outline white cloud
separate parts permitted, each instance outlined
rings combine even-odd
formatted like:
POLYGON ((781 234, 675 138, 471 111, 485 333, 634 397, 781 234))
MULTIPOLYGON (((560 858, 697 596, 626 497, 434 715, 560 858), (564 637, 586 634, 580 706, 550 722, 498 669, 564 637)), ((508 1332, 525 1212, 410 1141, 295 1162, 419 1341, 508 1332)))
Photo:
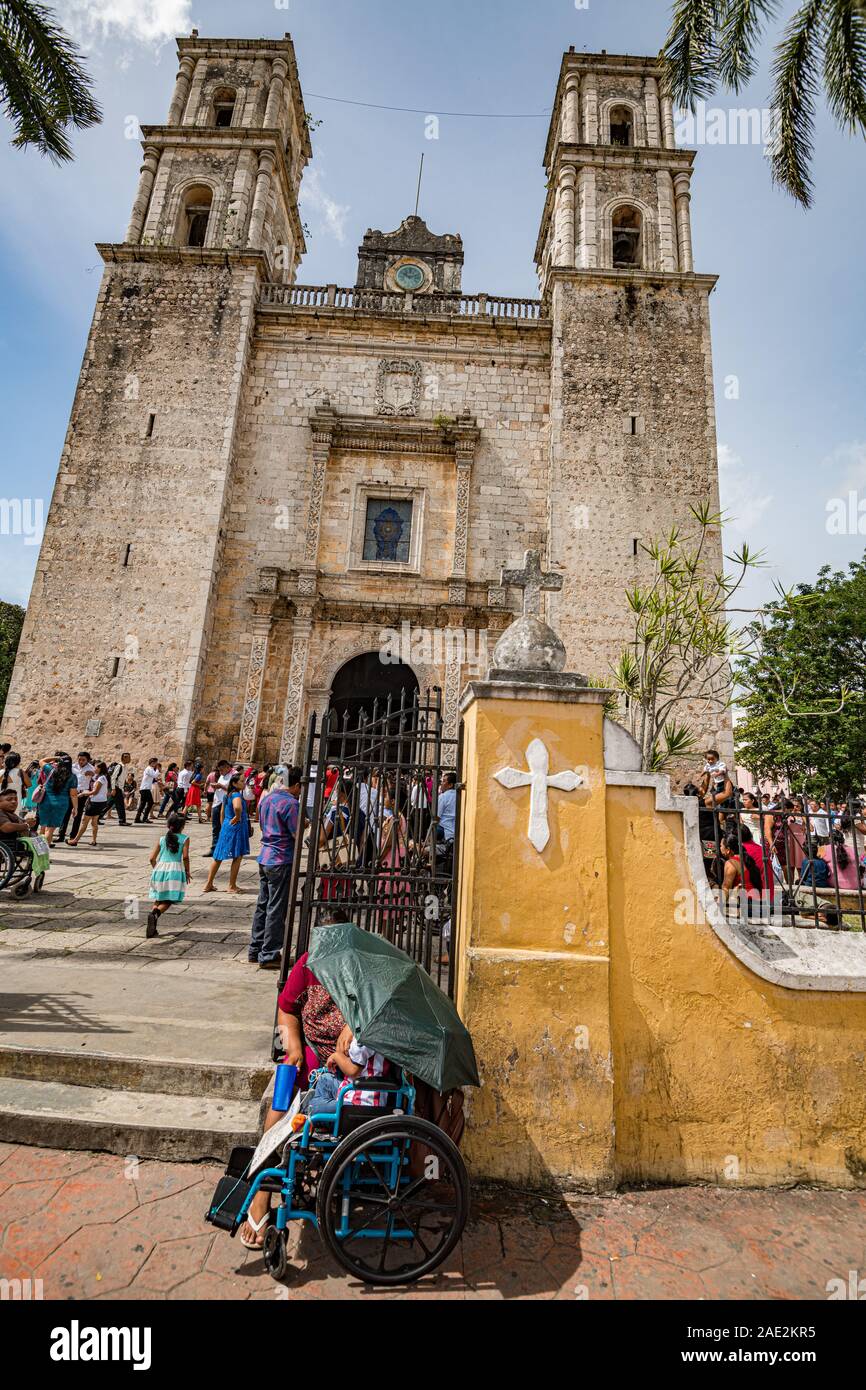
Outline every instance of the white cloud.
POLYGON ((317 214, 326 230, 341 244, 346 240, 346 221, 351 206, 340 204, 330 197, 323 188, 320 170, 313 168, 306 173, 301 187, 300 204, 302 212, 308 209, 317 214))
POLYGON ((191 0, 61 0, 56 7, 57 18, 74 39, 83 44, 119 38, 147 44, 161 44, 179 35, 189 34, 191 26, 191 0))
POLYGON ((858 491, 866 487, 866 441, 852 441, 841 445, 821 461, 821 468, 830 472, 834 485, 843 492, 850 490, 858 491))
POLYGON ((718 454, 720 478, 721 504, 727 518, 726 529, 743 534, 749 533, 757 526, 774 499, 772 494, 761 495, 756 485, 756 479, 744 462, 728 445, 720 444, 718 454))

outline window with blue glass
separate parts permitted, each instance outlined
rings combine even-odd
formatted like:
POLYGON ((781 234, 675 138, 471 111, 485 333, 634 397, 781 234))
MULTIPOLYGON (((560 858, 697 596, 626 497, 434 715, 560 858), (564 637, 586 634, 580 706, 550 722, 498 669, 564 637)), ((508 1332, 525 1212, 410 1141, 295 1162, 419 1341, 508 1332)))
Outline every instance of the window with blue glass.
POLYGON ((367 502, 363 555, 364 562, 408 564, 410 560, 410 548, 412 528, 413 501, 369 498, 367 502))

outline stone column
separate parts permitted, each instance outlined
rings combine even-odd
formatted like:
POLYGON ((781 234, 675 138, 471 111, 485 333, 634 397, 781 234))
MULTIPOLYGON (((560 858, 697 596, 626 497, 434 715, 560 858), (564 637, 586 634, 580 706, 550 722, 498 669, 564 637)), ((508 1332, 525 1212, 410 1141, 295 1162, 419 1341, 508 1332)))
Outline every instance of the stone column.
POLYGON ((264 225, 271 185, 272 176, 275 166, 275 157, 271 151, 260 151, 258 169, 247 241, 248 248, 259 249, 262 243, 264 225))
POLYGON ((596 205, 596 182, 595 169, 591 167, 583 167, 580 172, 579 178, 580 222, 580 255, 579 264, 582 269, 595 269, 598 264, 598 247, 596 205))
POLYGON ((677 234, 675 226, 673 185, 670 172, 666 169, 659 169, 657 173, 657 180, 659 219, 659 262, 661 270, 667 272, 676 272, 679 267, 677 249, 677 234))
POLYGON ((676 214, 679 248, 679 268, 682 273, 693 273, 694 268, 690 220, 690 176, 686 173, 679 173, 673 179, 676 204, 676 214))
POLYGON ((664 147, 670 149, 676 148, 673 108, 671 97, 663 96, 661 102, 663 141, 664 147))
POLYGON ((281 129, 282 103, 285 79, 288 73, 288 66, 285 60, 277 57, 272 64, 272 74, 264 120, 264 129, 281 129))
POLYGON ((598 144, 598 116, 599 108, 597 78, 595 74, 588 74, 584 80, 583 87, 583 126, 584 144, 598 144))
POLYGON ((151 145, 144 145, 144 158, 140 171, 139 185, 125 239, 127 244, 139 244, 149 205, 160 157, 159 150, 151 145))
POLYGON ((576 235, 575 204, 576 170, 571 166, 567 166, 560 171, 557 195, 556 215, 558 252, 555 264, 568 268, 574 268, 576 260, 576 235))
POLYGON ((646 78, 645 92, 645 102, 647 133, 647 145, 652 148, 658 148, 661 144, 661 120, 659 90, 657 81, 654 77, 646 78))
POLYGON ((196 60, 189 56, 185 56, 180 63, 173 96, 166 123, 169 126, 178 126, 182 124, 190 91, 192 79, 195 70, 196 60))
POLYGON ((578 74, 572 72, 566 79, 562 116, 562 142, 575 144, 580 142, 580 114, 579 110, 580 92, 580 80, 578 74))
POLYGON ((261 701, 276 598, 255 596, 253 602, 255 610, 252 627, 253 635, 248 666, 247 681, 236 755, 238 762, 251 763, 254 759, 261 707, 261 701))
POLYGON ((305 682, 308 664, 312 624, 313 602, 298 599, 296 603, 291 661, 287 693, 284 711, 280 755, 280 763, 287 765, 297 761, 302 734, 301 723, 305 682))

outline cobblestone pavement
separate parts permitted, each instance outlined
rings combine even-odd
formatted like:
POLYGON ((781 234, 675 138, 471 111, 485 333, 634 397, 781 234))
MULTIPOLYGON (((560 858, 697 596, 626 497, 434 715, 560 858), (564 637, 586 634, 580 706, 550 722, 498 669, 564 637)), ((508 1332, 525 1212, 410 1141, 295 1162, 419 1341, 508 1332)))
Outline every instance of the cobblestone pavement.
POLYGON ((106 1155, 0 1145, 0 1279, 42 1279, 44 1299, 349 1299, 391 1297, 463 1299, 624 1300, 671 1299, 826 1300, 830 1280, 849 1281, 850 1270, 866 1271, 866 1193, 802 1190, 767 1192, 690 1188, 649 1190, 603 1198, 541 1199, 524 1194, 476 1193, 473 1216, 460 1246, 442 1273, 409 1292, 377 1293, 344 1276, 323 1251, 314 1232, 304 1229, 285 1285, 274 1285, 259 1258, 201 1219, 220 1171, 214 1166, 143 1162, 106 1155))

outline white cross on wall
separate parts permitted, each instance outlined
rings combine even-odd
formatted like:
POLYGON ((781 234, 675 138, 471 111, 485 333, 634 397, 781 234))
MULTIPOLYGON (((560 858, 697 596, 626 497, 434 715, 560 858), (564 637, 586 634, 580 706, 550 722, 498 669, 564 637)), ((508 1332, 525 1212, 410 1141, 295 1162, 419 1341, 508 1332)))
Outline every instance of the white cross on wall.
POLYGON ((540 739, 534 739, 528 748, 526 756, 529 773, 512 768, 505 768, 495 775, 495 779, 508 790, 527 786, 531 788, 528 838, 538 852, 542 854, 550 839, 548 808, 548 789, 552 788, 571 793, 584 784, 580 775, 573 771, 568 771, 549 777, 550 760, 547 748, 540 739))

